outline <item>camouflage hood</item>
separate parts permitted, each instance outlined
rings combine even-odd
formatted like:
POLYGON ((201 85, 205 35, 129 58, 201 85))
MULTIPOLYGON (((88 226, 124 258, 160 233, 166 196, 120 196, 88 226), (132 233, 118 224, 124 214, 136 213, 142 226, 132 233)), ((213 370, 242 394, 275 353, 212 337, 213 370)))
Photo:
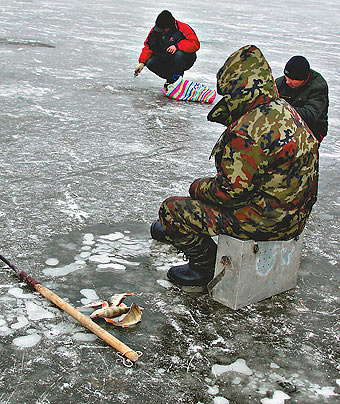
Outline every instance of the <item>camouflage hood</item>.
POLYGON ((269 65, 262 53, 255 45, 249 45, 243 47, 231 55, 226 61, 217 74, 217 89, 219 94, 224 97, 212 108, 207 117, 209 121, 217 122, 227 126, 239 119, 243 115, 260 104, 266 103, 279 97, 276 85, 269 65))

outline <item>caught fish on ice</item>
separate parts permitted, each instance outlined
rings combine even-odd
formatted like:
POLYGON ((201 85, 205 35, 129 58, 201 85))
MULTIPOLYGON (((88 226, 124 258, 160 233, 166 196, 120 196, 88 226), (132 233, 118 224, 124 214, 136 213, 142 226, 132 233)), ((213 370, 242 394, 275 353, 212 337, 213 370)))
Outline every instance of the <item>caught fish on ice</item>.
POLYGON ((126 314, 122 315, 120 318, 115 320, 111 318, 105 318, 106 321, 117 326, 119 326, 125 328, 138 323, 141 321, 142 312, 140 307, 134 303, 133 303, 126 314))
MULTIPOLYGON (((126 292, 128 293, 115 294, 107 299, 106 302, 108 302, 109 306, 119 306, 124 299, 128 296, 134 296, 134 293, 126 292)), ((77 307, 77 309, 93 308, 96 307, 100 306, 106 301, 95 301, 85 305, 77 307)))
POLYGON ((142 308, 137 305, 134 302, 130 307, 121 302, 128 296, 134 296, 134 293, 126 292, 128 293, 115 294, 111 296, 106 300, 102 301, 96 301, 76 308, 78 309, 91 308, 95 308, 99 306, 103 306, 101 308, 94 311, 90 316, 91 319, 102 318, 111 324, 125 328, 136 324, 141 321, 142 308))
POLYGON ((122 304, 119 306, 106 306, 103 302, 103 308, 101 309, 95 310, 90 316, 91 319, 98 318, 112 318, 117 317, 128 312, 130 308, 124 304, 122 304))

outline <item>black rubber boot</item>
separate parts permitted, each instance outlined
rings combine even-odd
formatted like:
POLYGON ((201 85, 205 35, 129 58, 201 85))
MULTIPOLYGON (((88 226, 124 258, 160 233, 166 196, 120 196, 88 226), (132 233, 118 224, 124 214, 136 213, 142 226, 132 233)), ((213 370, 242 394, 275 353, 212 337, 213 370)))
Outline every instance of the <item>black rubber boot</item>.
POLYGON ((162 242, 168 242, 165 238, 165 231, 159 219, 156 219, 151 225, 150 229, 151 237, 156 240, 162 242))
MULTIPOLYGON (((217 247, 216 243, 209 236, 187 235, 186 240, 187 242, 191 238, 191 244, 187 243, 183 249, 184 245, 182 242, 182 249, 189 258, 189 263, 187 264, 171 267, 167 274, 168 277, 173 283, 184 286, 205 286, 213 279, 215 266, 217 247)), ((176 247, 180 247, 178 241, 176 247)))
POLYGON ((183 265, 175 266, 171 267, 168 272, 167 276, 169 280, 178 285, 185 286, 205 286, 213 279, 214 273, 214 268, 202 268, 196 267, 188 263, 183 265))

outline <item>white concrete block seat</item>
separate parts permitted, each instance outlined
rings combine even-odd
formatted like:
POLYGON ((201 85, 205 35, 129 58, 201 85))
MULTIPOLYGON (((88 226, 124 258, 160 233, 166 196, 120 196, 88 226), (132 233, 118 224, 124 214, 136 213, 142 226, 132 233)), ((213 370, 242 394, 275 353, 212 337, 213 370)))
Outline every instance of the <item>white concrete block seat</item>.
POLYGON ((237 239, 227 235, 219 235, 214 279, 208 284, 208 291, 213 299, 235 310, 267 298, 295 287, 297 282, 297 277, 302 247, 303 233, 298 238, 286 241, 265 241, 243 240, 237 239))

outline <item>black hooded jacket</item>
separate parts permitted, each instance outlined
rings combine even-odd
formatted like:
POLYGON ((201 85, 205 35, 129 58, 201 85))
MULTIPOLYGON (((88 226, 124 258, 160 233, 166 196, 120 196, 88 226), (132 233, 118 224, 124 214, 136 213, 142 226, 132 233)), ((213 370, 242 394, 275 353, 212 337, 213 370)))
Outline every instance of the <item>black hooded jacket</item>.
POLYGON ((316 138, 321 142, 327 133, 328 127, 328 108, 329 104, 328 91, 328 87, 327 83, 320 73, 310 69, 310 78, 305 84, 297 88, 292 88, 287 85, 284 75, 278 78, 277 77, 276 82, 278 89, 281 98, 285 99, 296 110, 312 131, 316 138))

